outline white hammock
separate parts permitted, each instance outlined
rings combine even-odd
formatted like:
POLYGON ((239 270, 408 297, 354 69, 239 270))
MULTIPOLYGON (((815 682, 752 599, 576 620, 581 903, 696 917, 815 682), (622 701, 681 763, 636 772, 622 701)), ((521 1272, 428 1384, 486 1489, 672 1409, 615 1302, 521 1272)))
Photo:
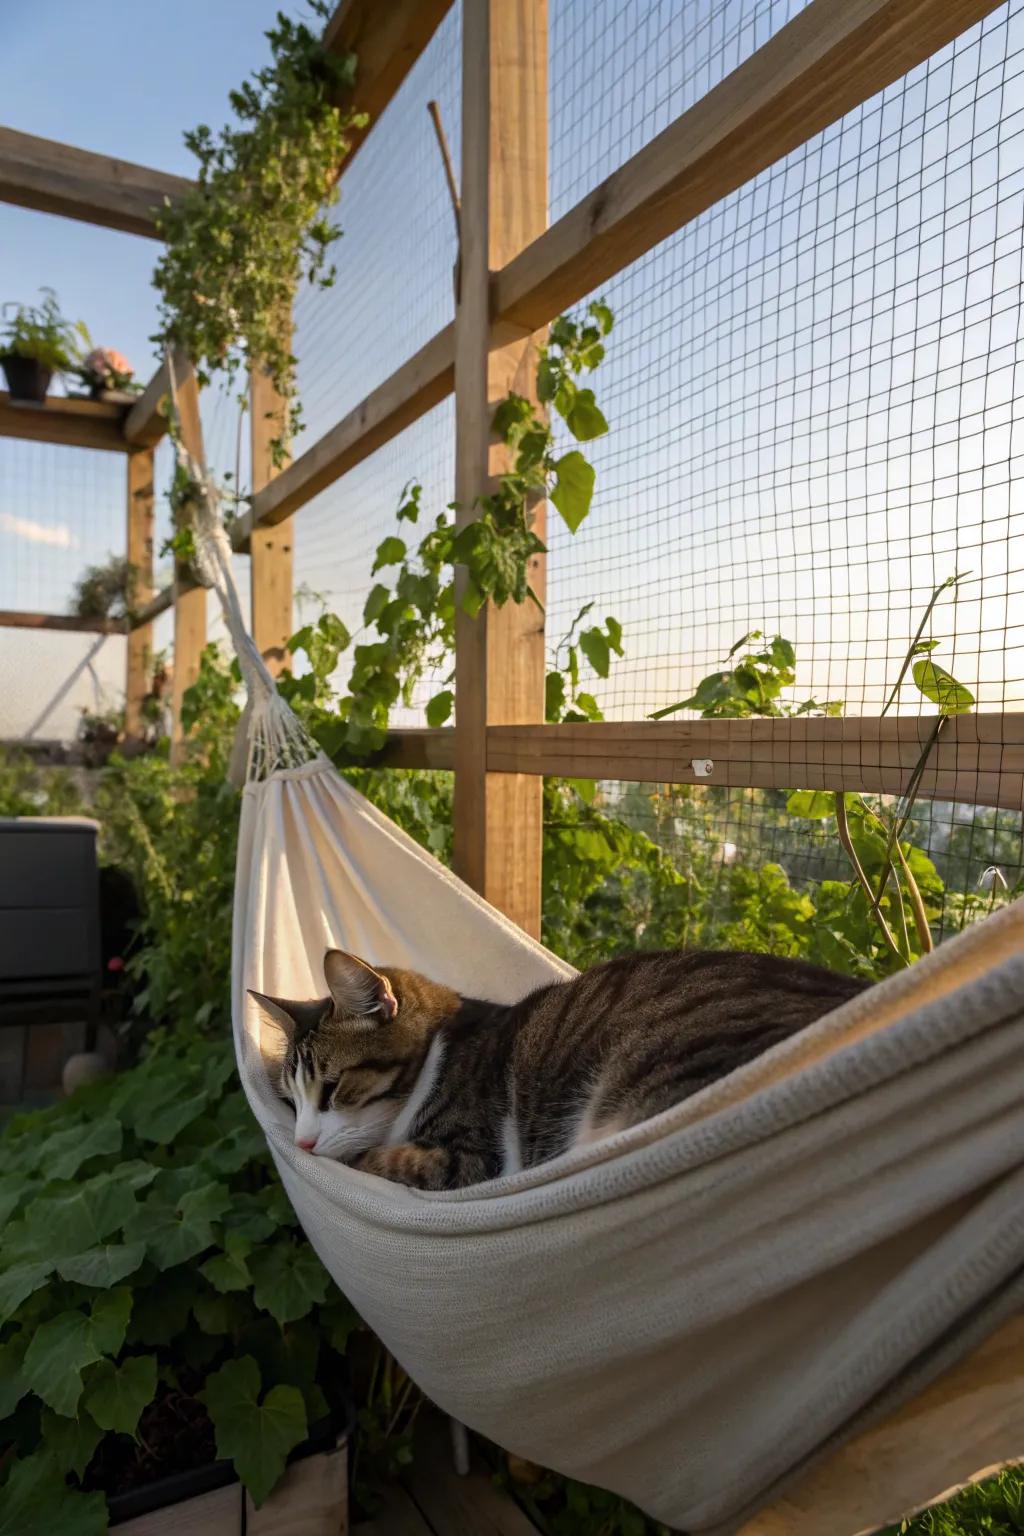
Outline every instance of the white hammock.
POLYGON ((508 1002, 570 969, 481 900, 350 788, 304 738, 245 633, 230 575, 228 544, 210 508, 200 510, 208 579, 218 589, 249 688, 248 741, 234 920, 233 1023, 242 1082, 309 1240, 346 1295, 422 1389, 446 1411, 523 1457, 624 1494, 661 1520, 692 1532, 729 1533, 813 1459, 893 1408, 971 1350, 1024 1302, 1024 906, 1010 907, 722 1081, 648 1123, 530 1171, 451 1194, 414 1192, 295 1149, 292 1116, 269 1089, 259 1050, 259 1017, 246 988, 293 996, 321 995, 324 949, 340 945, 376 962, 411 966, 466 992, 508 1002))

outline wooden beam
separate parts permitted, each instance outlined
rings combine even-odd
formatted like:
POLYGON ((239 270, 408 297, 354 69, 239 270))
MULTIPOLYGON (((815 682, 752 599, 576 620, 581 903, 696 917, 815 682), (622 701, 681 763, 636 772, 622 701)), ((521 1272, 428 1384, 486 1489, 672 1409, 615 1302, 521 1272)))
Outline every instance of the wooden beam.
POLYGON ((930 56, 956 36, 998 8, 999 0, 814 0, 725 79, 502 268, 495 281, 495 317, 520 335, 546 322, 594 290, 702 212, 930 56))
MULTIPOLYGON (((183 694, 197 680, 201 656, 207 637, 207 591, 193 584, 186 571, 179 567, 175 572, 174 593, 174 645, 172 687, 172 718, 171 761, 180 762, 184 755, 184 734, 181 717, 183 694)), ((199 403, 199 388, 194 371, 190 365, 184 373, 174 370, 182 443, 199 463, 205 463, 199 403)))
MULTIPOLYGON (((171 389, 169 372, 165 360, 158 368, 144 390, 127 413, 123 425, 123 434, 130 447, 154 447, 168 430, 164 406, 171 389)), ((175 378, 187 377, 190 366, 188 358, 182 349, 176 348, 174 356, 175 378)))
POLYGON ((125 620, 103 619, 84 619, 74 615, 57 615, 13 610, 0 610, 0 628, 38 629, 99 634, 125 634, 127 627, 125 620))
MULTIPOLYGON (((455 324, 456 466, 457 524, 475 518, 478 500, 510 466, 508 450, 491 440, 491 419, 495 405, 511 390, 535 400, 536 348, 529 336, 490 351, 490 276, 545 227, 547 215, 547 0, 466 0, 463 12, 461 284, 455 324)), ((530 583, 541 602, 485 609, 473 620, 458 608, 456 623, 456 707, 454 837, 455 868, 463 878, 527 932, 539 937, 541 917, 542 783, 529 775, 488 773, 487 736, 489 726, 544 721, 544 557, 531 560, 530 583)), ((534 512, 536 533, 545 538, 545 507, 534 512)), ((456 570, 456 593, 463 591, 465 572, 456 570)))
POLYGON ((0 436, 56 445, 125 452, 127 447, 122 431, 127 411, 125 406, 109 402, 51 396, 42 404, 12 401, 8 393, 0 391, 0 436))
POLYGON ((325 27, 323 37, 326 48, 335 53, 355 52, 357 60, 356 82, 351 92, 346 93, 340 105, 370 117, 367 126, 349 133, 349 152, 341 168, 343 173, 435 33, 454 0, 376 0, 341 0, 325 27))
POLYGON ((410 728, 390 731, 385 748, 371 760, 370 766, 420 770, 452 770, 455 765, 455 731, 450 728, 410 728))
POLYGON ((271 527, 291 516, 296 510, 436 405, 451 392, 454 384, 454 326, 448 325, 318 441, 254 496, 251 510, 238 520, 233 531, 233 547, 238 551, 247 550, 253 527, 271 527))
MULTIPOLYGON (((153 448, 142 448, 129 453, 127 464, 127 524, 126 555, 133 572, 133 611, 145 608, 153 599, 153 546, 155 497, 153 448)), ((125 705, 125 734, 130 739, 140 739, 144 733, 143 704, 151 689, 153 653, 153 637, 152 622, 131 625, 128 635, 126 662, 125 705)))
MULTIPOLYGON (((904 792, 933 722, 933 717, 888 717, 710 720, 622 723, 612 722, 539 726, 492 725, 487 734, 487 765, 490 772, 750 788, 844 790, 896 794, 904 792), (711 773, 699 773, 692 764, 711 761, 711 773)), ((977 714, 955 717, 940 736, 920 791, 927 798, 1024 810, 1024 714, 977 714)))
POLYGON ((178 201, 192 184, 187 179, 6 128, 0 128, 0 201, 148 237, 158 238, 154 214, 166 201, 178 201))
MULTIPOLYGON (((293 542, 290 520, 279 525, 258 527, 251 534, 249 549, 250 555, 251 633, 270 671, 276 676, 289 661, 287 645, 292 632, 293 586, 293 542)), ((272 441, 287 436, 286 409, 269 376, 257 370, 250 378, 251 410, 251 486, 254 493, 271 483, 279 472, 273 461, 272 441)))

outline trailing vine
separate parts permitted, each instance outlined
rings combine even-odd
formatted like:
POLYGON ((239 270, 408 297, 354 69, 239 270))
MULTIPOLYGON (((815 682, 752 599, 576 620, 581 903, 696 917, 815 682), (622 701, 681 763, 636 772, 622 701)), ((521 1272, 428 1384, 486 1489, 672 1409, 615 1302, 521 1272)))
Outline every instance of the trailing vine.
MULTIPOLYGON (((214 371, 223 371, 229 384, 252 369, 264 369, 287 407, 282 433, 272 446, 275 462, 283 462, 286 441, 301 425, 291 341, 292 301, 303 276, 323 289, 335 281, 329 251, 340 234, 325 210, 338 199, 337 174, 347 149, 346 132, 367 120, 335 105, 355 74, 355 55, 328 53, 316 31, 279 13, 276 25, 267 32, 273 60, 229 95, 238 123, 215 134, 204 124, 185 134, 185 143, 200 163, 196 183, 177 204, 168 204, 156 221, 165 246, 153 276, 160 298, 158 344, 182 346, 195 366, 200 383, 208 383, 214 371)), ((310 0, 317 17, 326 18, 330 11, 324 0, 310 0)))
MULTIPOLYGON (((304 654, 310 667, 303 677, 283 677, 281 689, 302 712, 324 749, 339 762, 364 759, 385 745, 391 709, 397 704, 411 705, 418 685, 428 673, 441 672, 444 685, 425 706, 428 725, 441 726, 452 716, 457 567, 465 572, 458 603, 472 617, 487 603, 538 601, 529 584, 529 560, 546 549, 534 529, 534 506, 549 498, 574 534, 590 512, 596 472, 578 449, 558 453, 555 433, 544 412, 520 394, 510 393, 498 406, 491 425, 510 451, 510 466, 493 491, 478 498, 474 517, 459 528, 449 515, 438 516, 413 549, 395 532, 379 544, 370 576, 386 571, 390 579, 374 583, 363 607, 363 624, 373 637, 354 645, 347 693, 336 699, 330 680, 354 638, 337 616, 329 613, 298 631, 288 643, 293 654, 304 654)), ((614 318, 606 303, 593 302, 582 317, 563 316, 555 321, 537 359, 537 394, 542 406, 551 406, 577 441, 591 441, 609 429, 590 388, 579 383, 601 363, 614 318)), ((599 677, 607 677, 611 651, 621 655, 621 626, 612 618, 575 634, 589 604, 556 651, 545 689, 548 719, 600 719, 594 696, 581 688, 580 655, 599 677)), ((422 487, 413 481, 404 488, 397 512, 398 525, 418 526, 422 511, 422 487)))

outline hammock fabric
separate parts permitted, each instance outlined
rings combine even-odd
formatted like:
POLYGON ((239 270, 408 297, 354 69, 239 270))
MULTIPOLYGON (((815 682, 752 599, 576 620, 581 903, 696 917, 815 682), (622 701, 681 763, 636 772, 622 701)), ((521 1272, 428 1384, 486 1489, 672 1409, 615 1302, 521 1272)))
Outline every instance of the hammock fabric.
POLYGON ((343 1291, 426 1394, 451 1414, 521 1456, 623 1494, 662 1521, 690 1532, 729 1534, 812 1461, 904 1401, 977 1345, 1024 1302, 1024 905, 1009 907, 739 1071, 657 1118, 575 1154, 491 1183, 446 1194, 414 1192, 295 1149, 291 1115, 269 1089, 259 1046, 260 1019, 246 988, 293 996, 321 995, 324 949, 340 945, 376 962, 412 966, 469 993, 510 1001, 570 969, 476 896, 349 787, 303 737, 246 636, 230 578, 226 541, 210 517, 201 542, 249 683, 248 780, 243 799, 234 927, 234 1029, 242 1082, 309 1240, 343 1291))

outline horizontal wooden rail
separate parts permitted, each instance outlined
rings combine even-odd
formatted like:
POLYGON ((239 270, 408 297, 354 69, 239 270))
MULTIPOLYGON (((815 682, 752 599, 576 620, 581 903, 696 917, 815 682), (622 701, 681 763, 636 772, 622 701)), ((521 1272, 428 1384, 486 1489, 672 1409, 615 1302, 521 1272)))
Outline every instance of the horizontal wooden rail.
POLYGON ((158 239, 154 215, 167 201, 177 201, 192 184, 185 178, 6 128, 0 128, 0 201, 158 239))
POLYGON ((353 130, 348 134, 350 149, 342 167, 342 175, 416 62, 450 8, 454 0, 364 0, 341 0, 322 33, 325 46, 334 53, 354 52, 358 61, 354 88, 345 94, 339 105, 369 117, 366 127, 353 130))
POLYGON ((90 633, 95 634, 126 634, 128 627, 126 621, 107 619, 87 619, 72 615, 59 615, 7 610, 0 610, 0 628, 10 628, 90 633))
MULTIPOLYGON (((933 722, 932 717, 854 717, 842 719, 764 719, 490 726, 487 732, 487 771, 639 782, 697 784, 738 788, 822 789, 898 794, 905 790, 933 722), (693 764, 711 761, 711 773, 698 772, 693 764)), ((933 752, 920 793, 925 797, 1024 811, 1024 713, 964 715, 950 722, 933 752)), ((450 769, 455 758, 453 729, 394 731, 378 761, 385 767, 450 769)))
POLYGON ((533 331, 588 294, 715 203, 926 59, 970 26, 998 8, 999 0, 811 0, 785 27, 504 267, 495 280, 494 319, 522 333, 533 331))
POLYGON ((51 396, 43 404, 13 402, 7 393, 0 391, 0 436, 56 445, 124 452, 129 446, 123 435, 123 427, 128 407, 121 403, 51 396))
POLYGON ((238 519, 233 530, 234 549, 247 550, 253 527, 278 524, 450 394, 454 385, 454 327, 449 325, 320 439, 254 496, 250 511, 238 519))

